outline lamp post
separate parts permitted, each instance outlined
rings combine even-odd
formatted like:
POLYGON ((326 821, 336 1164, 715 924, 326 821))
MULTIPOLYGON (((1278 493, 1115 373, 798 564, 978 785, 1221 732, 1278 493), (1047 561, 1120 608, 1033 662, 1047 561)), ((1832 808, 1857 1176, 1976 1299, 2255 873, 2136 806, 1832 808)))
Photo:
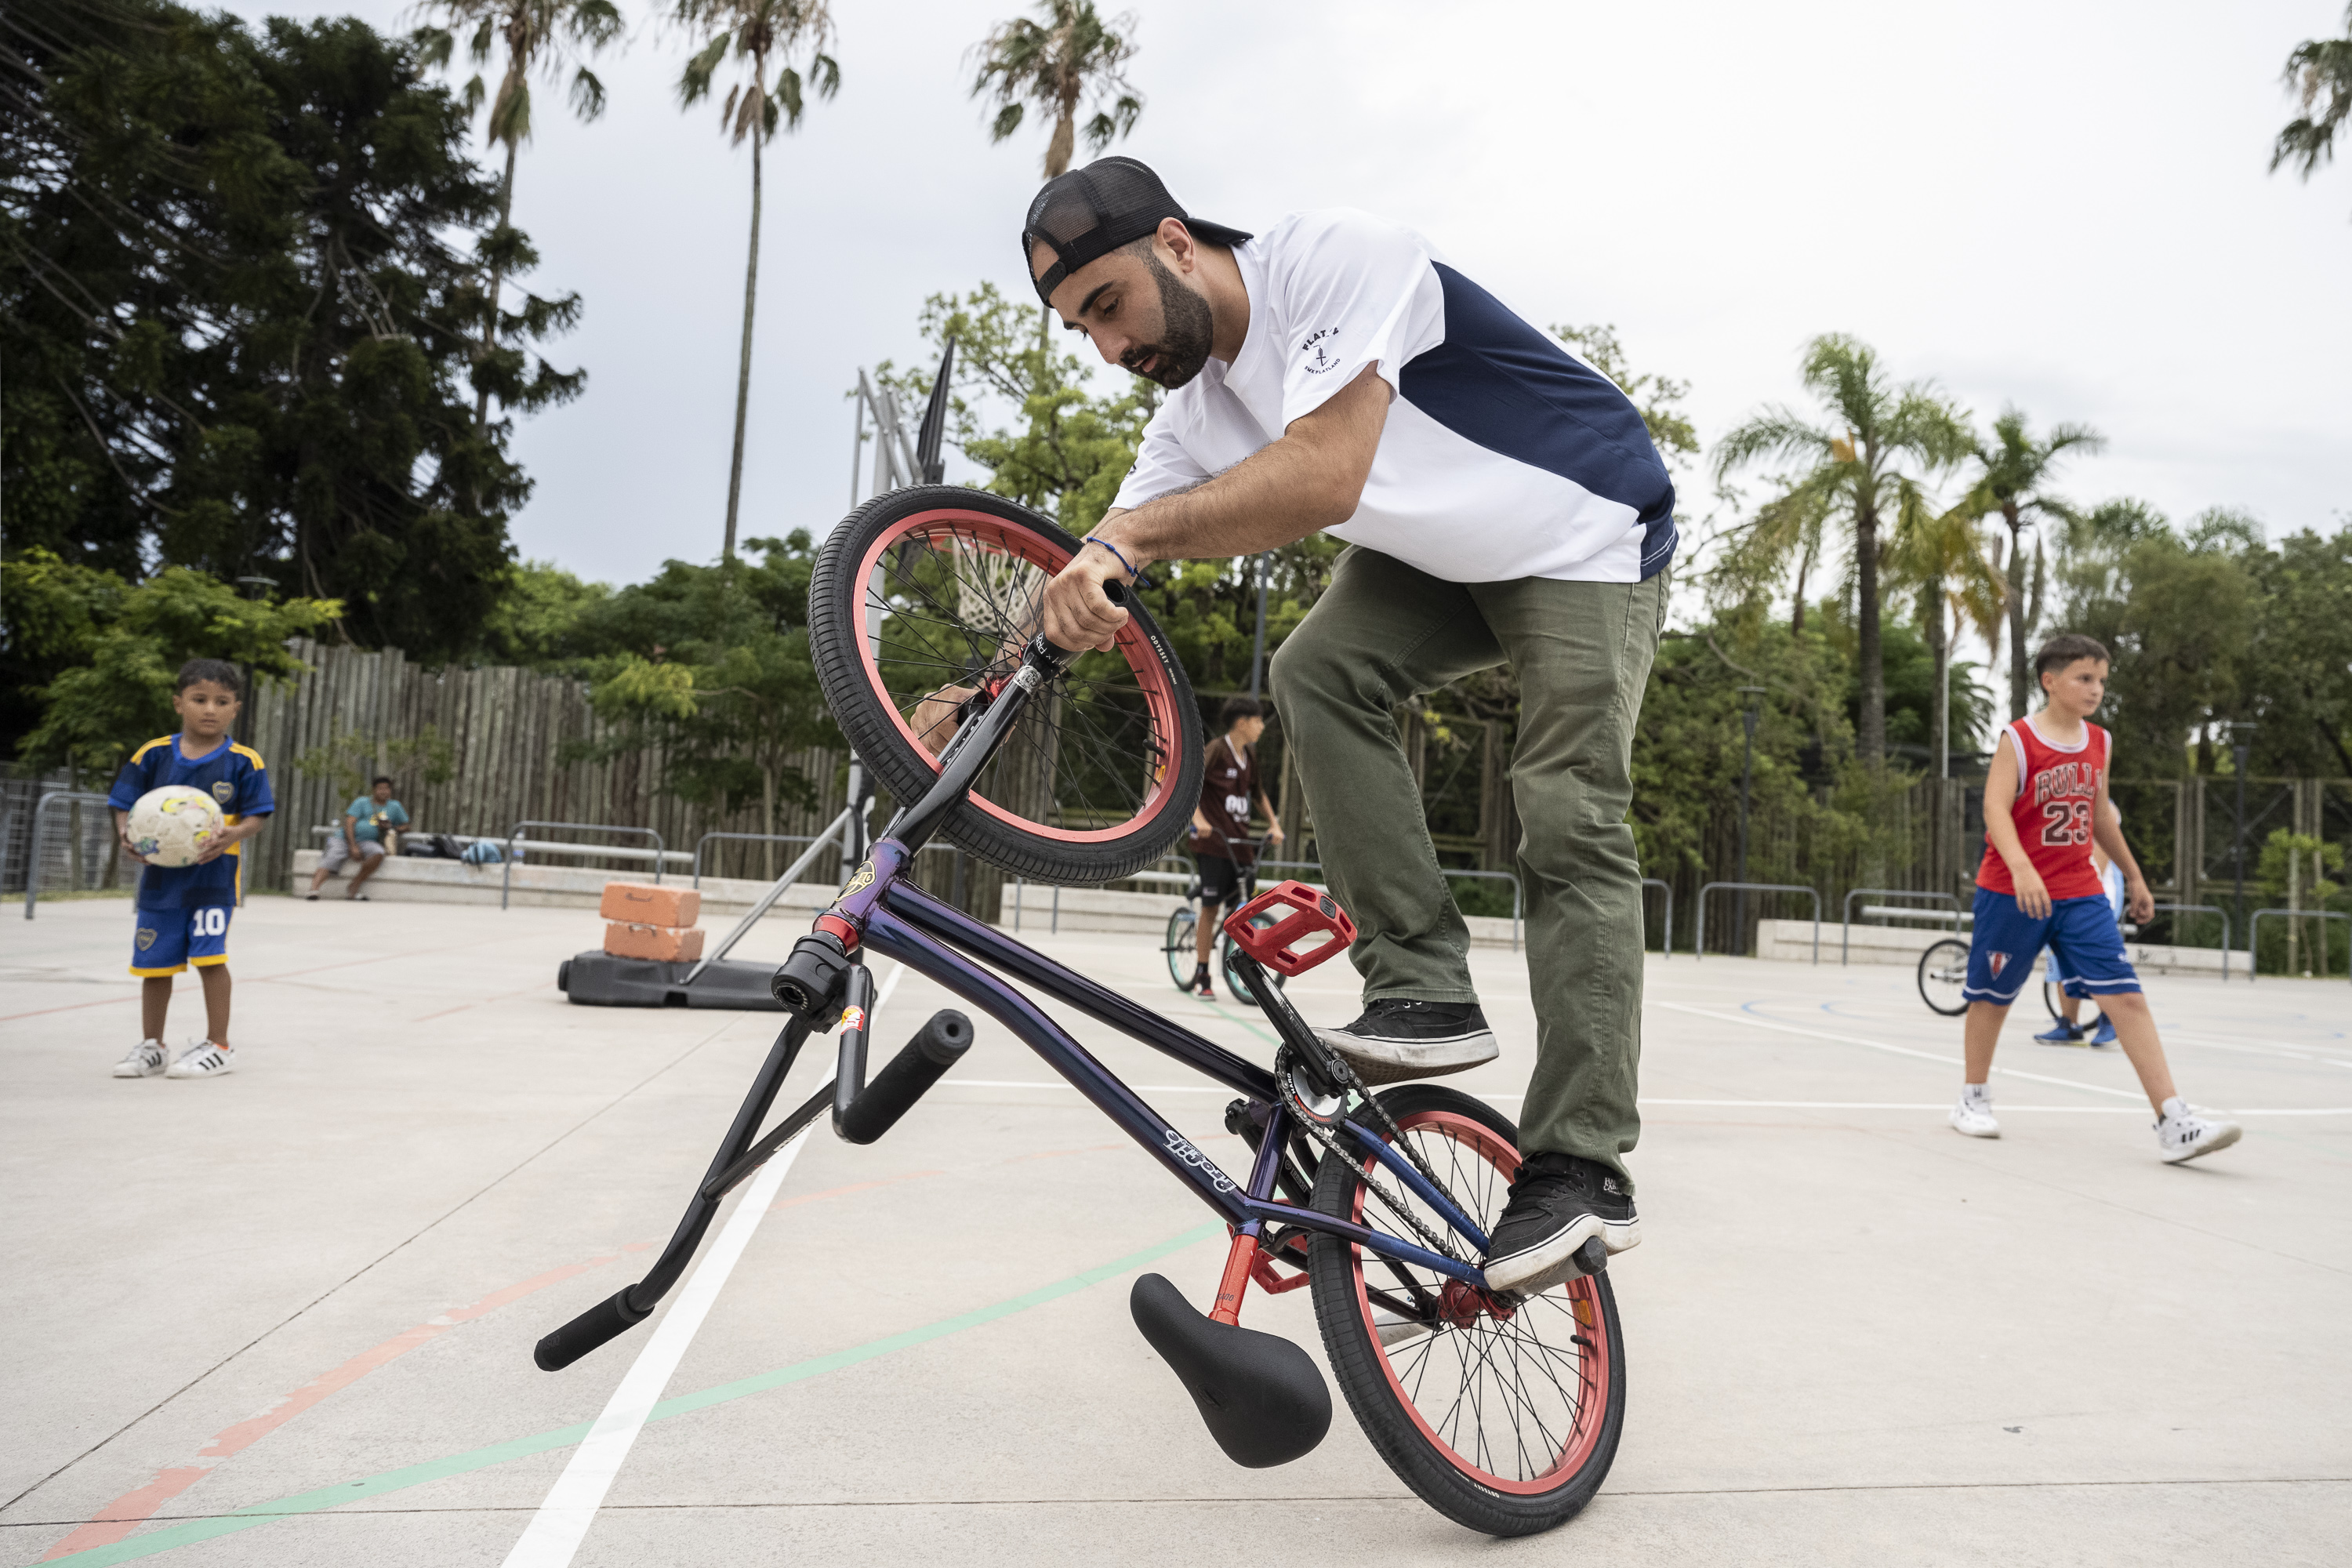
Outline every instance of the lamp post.
MULTIPOLYGON (((2234 904, 2238 927, 2245 930, 2244 891, 2246 808, 2246 780, 2251 751, 2250 733, 2259 726, 2249 721, 2229 721, 2235 783, 2233 848, 2234 904)), ((2248 950, 2249 972, 2252 975, 2254 957, 2250 938, 2248 950)))
POLYGON ((268 588, 275 585, 275 579, 266 576, 245 575, 235 578, 236 582, 247 587, 249 599, 258 601, 263 597, 268 588))
MULTIPOLYGON (((1746 736, 1740 805, 1736 880, 1743 885, 1748 879, 1748 829, 1754 739, 1760 717, 1761 702, 1765 689, 1759 686, 1746 686, 1737 689, 1748 699, 1741 715, 1746 736)), ((1745 949, 1745 887, 1735 889, 1735 906, 1732 930, 1735 952, 1745 949)))
POLYGON ((1260 697, 1265 650, 1267 584, 1271 552, 1261 552, 1256 559, 1256 594, 1255 642, 1248 696, 1255 700, 1260 697))

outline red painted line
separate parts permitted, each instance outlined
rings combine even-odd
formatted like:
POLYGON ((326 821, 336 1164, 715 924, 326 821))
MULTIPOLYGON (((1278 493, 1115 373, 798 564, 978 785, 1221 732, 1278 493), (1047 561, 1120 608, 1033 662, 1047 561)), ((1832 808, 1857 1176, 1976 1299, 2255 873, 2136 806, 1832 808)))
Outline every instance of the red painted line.
MULTIPOLYGON (((381 1367, 457 1326, 479 1318, 549 1287, 618 1259, 619 1251, 580 1263, 563 1266, 494 1292, 467 1306, 451 1310, 390 1338, 296 1389, 268 1411, 223 1429, 197 1455, 201 1462, 160 1469, 147 1483, 114 1500, 45 1554, 44 1562, 120 1542, 167 1502, 203 1479, 215 1465, 233 1457, 308 1409, 381 1367)), ((632 1243, 620 1251, 644 1250, 651 1242, 632 1243)))
POLYGON ((908 1181, 947 1174, 943 1170, 926 1170, 878 1180, 858 1183, 810 1194, 782 1198, 772 1205, 769 1212, 772 1213, 796 1205, 866 1191, 908 1181))

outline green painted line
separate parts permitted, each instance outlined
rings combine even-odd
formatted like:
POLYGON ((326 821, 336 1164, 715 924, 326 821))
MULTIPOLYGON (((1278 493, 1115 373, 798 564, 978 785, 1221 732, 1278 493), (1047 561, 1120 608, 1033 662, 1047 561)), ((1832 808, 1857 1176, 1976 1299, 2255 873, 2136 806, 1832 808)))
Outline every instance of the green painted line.
POLYGON ((1268 1033, 1246 1018, 1229 1013, 1213 1002, 1197 997, 1193 998, 1227 1021, 1246 1030, 1266 1043, 1279 1047, 1282 1043, 1276 1036, 1268 1033))
MULTIPOLYGON (((126 1562, 264 1525, 576 1445, 588 1435, 593 1423, 586 1422, 380 1473, 375 1476, 250 1505, 230 1514, 183 1523, 54 1561, 90 1568, 126 1562)), ((1225 1232, 1223 1221, 1211 1221, 1132 1254, 992 1305, 845 1350, 661 1402, 648 1416, 653 1422, 680 1415, 841 1370, 980 1326, 1056 1300, 1225 1232)))

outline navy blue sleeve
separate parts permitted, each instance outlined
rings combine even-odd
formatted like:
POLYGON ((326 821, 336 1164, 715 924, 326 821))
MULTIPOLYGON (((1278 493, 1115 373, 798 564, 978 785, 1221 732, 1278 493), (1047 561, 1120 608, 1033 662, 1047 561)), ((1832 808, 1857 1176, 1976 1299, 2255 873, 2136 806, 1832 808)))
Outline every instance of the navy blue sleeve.
POLYGON ((274 798, 265 766, 250 756, 240 759, 247 763, 240 782, 236 810, 240 816, 257 816, 274 814, 274 798))
POLYGON ((109 796, 110 805, 114 809, 129 811, 147 791, 145 765, 134 756, 134 760, 127 760, 120 771, 109 796))

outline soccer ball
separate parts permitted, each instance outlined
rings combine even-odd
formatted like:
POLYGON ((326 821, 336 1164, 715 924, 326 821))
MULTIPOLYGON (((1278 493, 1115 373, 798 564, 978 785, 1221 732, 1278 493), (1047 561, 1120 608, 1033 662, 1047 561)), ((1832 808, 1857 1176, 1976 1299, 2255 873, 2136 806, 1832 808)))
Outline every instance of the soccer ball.
POLYGON ((129 813, 127 830, 131 843, 146 863, 164 868, 192 866, 226 829, 225 816, 212 797, 204 791, 188 785, 168 785, 142 795, 129 813))

